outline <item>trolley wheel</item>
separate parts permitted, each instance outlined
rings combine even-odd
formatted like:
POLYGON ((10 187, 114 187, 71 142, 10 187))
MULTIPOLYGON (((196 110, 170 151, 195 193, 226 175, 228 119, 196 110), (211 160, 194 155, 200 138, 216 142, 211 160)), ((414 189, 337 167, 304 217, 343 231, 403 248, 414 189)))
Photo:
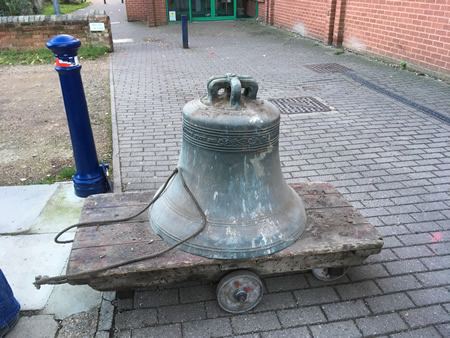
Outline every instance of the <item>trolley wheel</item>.
POLYGON ((263 295, 263 286, 261 280, 255 273, 244 270, 240 270, 230 273, 222 278, 217 288, 217 292, 216 293, 219 306, 224 310, 231 313, 243 313, 255 307, 260 301, 263 295))
POLYGON ((328 282, 337 280, 345 275, 348 271, 350 267, 346 266, 348 267, 344 267, 322 268, 318 268, 312 269, 312 272, 314 276, 318 279, 322 281, 328 281, 328 282))

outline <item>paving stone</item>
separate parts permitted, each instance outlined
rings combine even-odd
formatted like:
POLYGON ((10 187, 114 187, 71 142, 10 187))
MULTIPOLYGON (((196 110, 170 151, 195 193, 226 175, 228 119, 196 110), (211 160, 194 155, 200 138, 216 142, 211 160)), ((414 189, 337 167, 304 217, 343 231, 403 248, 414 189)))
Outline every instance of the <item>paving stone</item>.
POLYGON ((433 236, 431 234, 427 233, 421 233, 419 234, 412 234, 402 235, 398 236, 399 240, 402 242, 406 245, 426 244, 431 242, 433 240, 433 236))
POLYGON ((266 312, 268 313, 255 314, 235 316, 231 317, 231 322, 234 332, 238 334, 249 333, 257 331, 265 331, 269 330, 280 329, 281 327, 280 323, 275 313, 266 312))
POLYGON ((426 246, 420 246, 406 247, 400 248, 396 248, 392 249, 395 254, 398 255, 399 258, 403 259, 414 258, 430 256, 434 255, 432 251, 426 246))
POLYGON ((230 319, 226 318, 221 318, 217 319, 213 319, 197 321, 194 321, 182 324, 184 337, 214 337, 230 335, 233 333, 230 321, 230 319))
POLYGON ((399 239, 395 236, 389 236, 387 237, 383 237, 383 239, 384 243, 383 248, 389 248, 400 247, 404 245, 398 240, 399 239))
POLYGON ((111 330, 113 324, 114 314, 114 310, 115 308, 111 301, 107 300, 104 297, 101 304, 100 311, 98 321, 97 330, 102 331, 102 330, 107 331, 111 330))
POLYGON ((325 303, 329 303, 340 300, 336 292, 332 287, 321 287, 323 288, 318 288, 303 290, 295 291, 294 294, 296 300, 299 305, 303 307, 304 306, 319 304, 325 303))
POLYGON ((448 314, 439 304, 434 306, 407 310, 401 313, 403 318, 412 328, 416 328, 430 325, 435 324, 439 324, 449 322, 448 314))
POLYGON ((388 262, 384 264, 384 265, 387 270, 392 275, 406 274, 416 272, 427 271, 427 269, 419 260, 413 259, 415 260, 403 260, 395 262, 388 262))
POLYGON ((279 311, 278 316, 283 327, 286 328, 310 324, 314 324, 324 322, 326 322, 326 319, 322 312, 318 306, 314 306, 312 307, 307 307, 296 309, 287 310, 279 311))
POLYGON ((264 278, 264 281, 269 292, 274 292, 287 291, 296 289, 300 289, 308 287, 308 284, 304 275, 305 274, 293 274, 291 275, 267 278, 264 278))
MULTIPOLYGON (((214 318, 223 317, 227 317, 231 316, 231 314, 223 310, 218 304, 216 300, 212 301, 208 301, 204 302, 205 306, 206 314, 207 318, 213 319, 214 318)), ((268 295, 264 295, 262 300, 260 301, 263 302, 264 298, 268 295)), ((259 304, 255 309, 257 312, 256 308, 260 307, 259 306, 259 304)))
POLYGON ((371 311, 376 314, 380 313, 389 312, 406 309, 409 308, 414 307, 414 304, 406 294, 407 293, 396 293, 387 295, 368 298, 365 300, 371 311))
POLYGON ((203 303, 193 303, 189 304, 184 304, 171 306, 159 307, 158 310, 159 323, 163 324, 181 322, 197 320, 205 319, 206 315, 203 303))
POLYGON ((373 296, 383 293, 373 281, 365 281, 363 282, 359 282, 346 285, 340 285, 336 286, 337 291, 343 300, 347 300, 365 297, 373 296))
POLYGON ((414 276, 410 275, 405 275, 403 276, 394 277, 379 279, 378 278, 377 283, 383 291, 385 293, 395 292, 408 290, 421 288, 421 285, 414 276))
POLYGON ((117 305, 119 312, 120 312, 133 309, 133 299, 129 298, 124 298, 126 299, 117 299, 117 305))
POLYGON ((359 319, 356 320, 356 324, 362 332, 364 336, 386 334, 404 330, 408 328, 402 319, 396 312, 392 314, 381 315, 359 319))
MULTIPOLYGON (((356 326, 352 321, 342 321, 344 322, 339 322, 328 324, 322 324, 311 326, 310 328, 313 334, 313 337, 340 337, 344 338, 345 337, 362 337, 362 335, 356 326)), ((300 335, 296 337, 301 337, 300 335)))
POLYGON ((446 269, 450 268, 450 256, 439 256, 437 257, 421 258, 420 261, 428 268, 433 270, 442 269, 446 269))
POLYGON ((295 328, 279 330, 272 331, 266 332, 261 332, 261 337, 264 338, 280 338, 301 337, 311 337, 310 333, 306 327, 298 327, 300 328, 295 328))
POLYGON ((216 299, 216 289, 217 285, 204 285, 200 286, 196 286, 187 288, 180 288, 180 299, 181 303, 186 303, 202 301, 211 300, 216 299))
POLYGON ((110 332, 108 331, 97 331, 95 334, 95 338, 110 338, 110 332))
POLYGON ((116 298, 116 292, 103 292, 102 294, 102 298, 107 301, 113 302, 116 298))
POLYGON ((114 331, 113 336, 115 338, 131 338, 131 330, 117 330, 119 331, 114 331))
POLYGON ((435 271, 420 273, 419 273, 415 275, 424 286, 431 286, 448 285, 450 280, 450 269, 446 269, 448 270, 435 271))
POLYGON ((132 330, 132 338, 148 338, 152 337, 157 338, 163 337, 166 338, 178 338, 182 336, 181 324, 173 324, 169 325, 164 325, 152 327, 148 327, 139 329, 132 330))
POLYGON ((332 321, 336 320, 340 320, 354 318, 369 315, 370 313, 369 309, 367 308, 362 300, 357 300, 353 301, 349 301, 331 304, 322 305, 322 309, 323 309, 328 319, 332 321))
POLYGON ((144 310, 138 310, 126 311, 118 313, 115 317, 115 328, 120 330, 125 329, 135 329, 156 324, 157 322, 157 313, 155 309, 146 309, 144 310))
MULTIPOLYGON (((380 233, 383 236, 400 235, 404 234, 408 234, 410 233, 408 229, 404 225, 400 225, 400 223, 394 223, 398 225, 388 226, 378 227, 377 229, 380 233)), ((386 219, 380 216, 380 220, 385 224, 386 224, 386 219)), ((397 220, 397 215, 396 218, 397 220)))
POLYGON ((412 217, 418 222, 422 222, 433 221, 444 220, 448 218, 442 213, 437 211, 432 211, 434 212, 429 212, 411 213, 410 216, 412 217))
POLYGON ((293 308, 297 306, 297 302, 291 292, 283 292, 281 293, 265 294, 262 299, 260 303, 251 311, 254 312, 260 312, 272 310, 277 310, 293 308))
POLYGON ((51 315, 39 315, 35 316, 22 316, 19 320, 14 329, 8 333, 7 337, 18 338, 27 337, 40 338, 55 337, 56 333, 58 329, 58 324, 51 315))
POLYGON ((432 252, 436 255, 446 255, 450 254, 450 245, 447 244, 449 243, 432 243, 434 244, 429 244, 428 246, 432 252))
POLYGON ((344 284, 350 282, 350 280, 347 275, 345 275, 338 279, 333 281, 324 281, 317 279, 311 272, 306 274, 305 275, 305 276, 308 282, 311 287, 324 287, 333 285, 337 285, 344 284))
POLYGON ((436 328, 440 333, 443 337, 446 337, 450 331, 450 323, 446 323, 448 324, 444 324, 435 326, 436 328))
POLYGON ((366 265, 351 267, 347 273, 347 276, 353 281, 357 281, 369 279, 373 279, 379 277, 385 277, 389 275, 385 268, 380 264, 366 264, 366 265))
POLYGON ((416 305, 421 306, 441 303, 450 302, 450 291, 445 288, 441 287, 442 288, 435 288, 420 290, 411 291, 407 293, 412 300, 413 300, 416 305))
POLYGON ((383 249, 379 254, 370 256, 365 260, 365 263, 376 263, 389 261, 398 260, 398 257, 394 254, 392 250, 385 248, 387 249, 383 249))
POLYGON ((416 330, 409 330, 406 332, 396 334, 389 336, 392 338, 421 338, 419 337, 428 338, 437 338, 442 337, 436 329, 432 327, 427 327, 429 328, 425 328, 416 330))
POLYGON ((438 231, 442 230, 442 229, 441 225, 437 222, 431 221, 433 222, 426 222, 407 224, 406 226, 408 230, 412 233, 430 232, 434 231, 438 231))
POLYGON ((145 308, 162 306, 167 305, 174 305, 179 303, 178 289, 161 289, 163 290, 141 291, 136 291, 135 295, 134 302, 136 308, 145 308))

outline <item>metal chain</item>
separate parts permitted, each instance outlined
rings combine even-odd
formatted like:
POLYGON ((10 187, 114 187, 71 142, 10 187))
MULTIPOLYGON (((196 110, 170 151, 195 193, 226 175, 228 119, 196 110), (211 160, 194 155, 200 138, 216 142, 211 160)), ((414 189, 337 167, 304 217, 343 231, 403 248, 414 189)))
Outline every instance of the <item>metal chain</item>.
POLYGON ((148 255, 132 259, 105 267, 74 274, 68 274, 54 277, 42 276, 36 276, 34 284, 37 289, 40 289, 40 286, 46 284, 54 285, 67 283, 69 279, 78 279, 81 277, 88 277, 113 269, 126 265, 157 257, 174 249, 199 234, 205 229, 207 222, 207 218, 197 200, 187 185, 183 176, 180 168, 176 168, 169 177, 157 195, 149 202, 147 206, 137 213, 129 217, 113 220, 80 223, 66 228, 55 237, 55 242, 60 243, 69 243, 74 241, 57 241, 58 237, 70 229, 74 227, 96 226, 101 224, 109 224, 127 221, 138 216, 148 209, 162 194, 166 189, 169 182, 176 174, 179 174, 183 186, 195 205, 200 214, 202 221, 202 226, 196 231, 177 243, 161 251, 148 255))

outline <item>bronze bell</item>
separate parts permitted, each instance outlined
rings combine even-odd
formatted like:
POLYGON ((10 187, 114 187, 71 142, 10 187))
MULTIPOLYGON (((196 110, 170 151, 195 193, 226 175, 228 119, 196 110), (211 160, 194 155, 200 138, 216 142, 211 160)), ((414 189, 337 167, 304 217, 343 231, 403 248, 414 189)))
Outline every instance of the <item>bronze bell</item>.
MULTIPOLYGON (((205 257, 223 259, 237 259, 268 255, 283 249, 298 239, 305 228, 306 216, 302 200, 285 182, 281 169, 278 146, 280 114, 277 108, 269 102, 257 99, 258 83, 250 77, 228 74, 210 78, 207 84, 208 97, 191 101, 183 107, 183 141, 178 166, 186 183, 208 219, 204 230, 178 247, 184 251, 205 257)), ((154 231, 170 244, 176 244, 197 231, 203 224, 198 210, 183 185, 181 178, 178 174, 171 181, 166 190, 150 209, 150 223, 154 231)))

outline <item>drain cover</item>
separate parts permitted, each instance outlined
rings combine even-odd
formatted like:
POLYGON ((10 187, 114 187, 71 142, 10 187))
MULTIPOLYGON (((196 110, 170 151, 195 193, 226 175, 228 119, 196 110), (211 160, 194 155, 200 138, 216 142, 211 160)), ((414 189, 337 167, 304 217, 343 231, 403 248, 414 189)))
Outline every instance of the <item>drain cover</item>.
POLYGON ((320 112, 327 112, 331 111, 330 107, 326 105, 317 99, 313 97, 299 97, 295 98, 287 98, 269 99, 270 103, 271 102, 280 109, 281 113, 288 114, 300 114, 320 112))
POLYGON ((339 64, 333 63, 327 63, 323 64, 318 64, 306 65, 304 66, 316 72, 321 73, 328 73, 343 72, 352 71, 352 69, 346 67, 339 64))

